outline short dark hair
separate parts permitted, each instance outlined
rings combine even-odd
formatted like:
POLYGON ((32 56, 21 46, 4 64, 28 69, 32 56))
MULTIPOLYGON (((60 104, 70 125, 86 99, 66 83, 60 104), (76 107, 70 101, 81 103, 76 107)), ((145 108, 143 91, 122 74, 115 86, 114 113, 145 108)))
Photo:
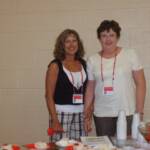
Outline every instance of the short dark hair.
POLYGON ((97 36, 100 40, 100 36, 101 32, 105 31, 109 31, 111 28, 116 34, 118 39, 120 36, 121 28, 118 22, 117 22, 113 20, 104 20, 104 22, 103 20, 97 29, 97 36))
POLYGON ((82 58, 83 57, 85 53, 84 49, 83 44, 78 33, 76 33, 78 32, 72 29, 65 29, 64 31, 60 33, 56 40, 55 47, 53 52, 55 59, 62 60, 66 59, 65 58, 65 53, 64 44, 67 37, 72 34, 77 38, 78 44, 78 51, 76 52, 75 59, 79 59, 78 60, 82 58))

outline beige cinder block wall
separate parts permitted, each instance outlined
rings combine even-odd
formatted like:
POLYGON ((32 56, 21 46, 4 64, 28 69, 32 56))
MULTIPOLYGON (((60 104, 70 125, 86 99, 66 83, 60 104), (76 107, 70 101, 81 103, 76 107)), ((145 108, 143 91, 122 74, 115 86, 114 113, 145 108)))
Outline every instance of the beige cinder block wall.
POLYGON ((144 66, 146 75, 148 89, 147 93, 145 109, 145 119, 149 118, 150 112, 150 101, 149 103, 150 95, 149 91, 150 71, 150 61, 149 57, 150 53, 150 0, 70 0, 0 0, 0 143, 29 143, 39 141, 48 141, 46 130, 48 126, 48 114, 45 103, 44 94, 44 90, 45 74, 48 64, 52 58, 52 52, 55 40, 59 33, 66 28, 72 28, 77 30, 83 40, 87 54, 87 56, 99 50, 100 49, 99 44, 96 38, 96 29, 102 19, 114 19, 119 22, 123 29, 120 41, 121 46, 135 48, 139 54, 144 66))

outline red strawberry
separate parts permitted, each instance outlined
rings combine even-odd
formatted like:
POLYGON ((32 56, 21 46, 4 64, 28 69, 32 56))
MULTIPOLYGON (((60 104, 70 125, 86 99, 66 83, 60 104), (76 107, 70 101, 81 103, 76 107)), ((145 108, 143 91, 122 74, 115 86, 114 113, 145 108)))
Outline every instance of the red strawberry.
POLYGON ((66 147, 65 150, 73 150, 73 145, 70 145, 66 147))
POLYGON ((30 149, 34 149, 35 148, 35 144, 29 144, 25 145, 25 146, 30 149))
POLYGON ((20 150, 20 147, 19 146, 14 144, 13 146, 12 144, 12 149, 15 150, 20 150))
POLYGON ((48 128, 48 131, 47 129, 48 136, 52 136, 54 133, 54 132, 53 128, 48 128))

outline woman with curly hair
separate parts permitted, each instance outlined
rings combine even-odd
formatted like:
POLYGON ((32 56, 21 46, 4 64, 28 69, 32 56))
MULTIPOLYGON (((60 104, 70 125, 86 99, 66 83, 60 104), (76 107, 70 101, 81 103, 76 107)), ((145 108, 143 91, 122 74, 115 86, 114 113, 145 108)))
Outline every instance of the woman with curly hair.
POLYGON ((51 137, 51 141, 54 142, 59 140, 64 137, 67 137, 71 139, 79 140, 80 136, 84 136, 85 134, 83 124, 83 99, 85 91, 86 82, 87 82, 86 68, 86 64, 83 59, 84 53, 84 48, 81 40, 78 34, 75 30, 70 29, 66 29, 59 35, 56 41, 54 52, 54 57, 55 59, 51 61, 48 67, 46 78, 46 96, 47 106, 49 111, 50 117, 50 126, 56 133, 51 137))
POLYGON ((133 114, 136 112, 140 114, 140 117, 142 121, 144 110, 144 105, 146 90, 146 85, 143 67, 137 55, 135 50, 131 48, 124 48, 119 46, 118 44, 120 36, 121 28, 118 22, 114 20, 103 20, 97 29, 97 36, 99 41, 101 45, 100 51, 99 51, 88 58, 87 63, 88 80, 86 92, 85 97, 85 129, 88 133, 91 129, 91 125, 92 115, 88 114, 93 112, 91 112, 91 105, 94 104, 93 115, 94 113, 94 119, 96 130, 97 136, 102 136, 106 135, 111 136, 115 136, 116 132, 116 125, 118 113, 120 110, 124 110, 126 112, 127 126, 127 134, 130 135, 131 133, 131 127, 133 114))

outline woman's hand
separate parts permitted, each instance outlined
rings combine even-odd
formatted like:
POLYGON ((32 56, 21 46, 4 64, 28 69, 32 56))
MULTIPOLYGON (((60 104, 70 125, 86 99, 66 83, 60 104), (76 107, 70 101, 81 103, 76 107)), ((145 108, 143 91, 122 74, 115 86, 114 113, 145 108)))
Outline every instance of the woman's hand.
MULTIPOLYGON (((93 131, 92 130, 92 118, 93 110, 92 112, 93 108, 92 110, 93 107, 91 107, 85 111, 84 114, 84 129, 86 133, 93 131)), ((92 106, 92 105, 91 104, 91 106, 92 106)))
POLYGON ((84 118, 84 129, 86 133, 87 133, 92 131, 92 118, 84 118))
POLYGON ((137 111, 140 115, 141 122, 143 119, 144 112, 143 114, 144 108, 145 99, 146 89, 146 83, 143 69, 137 71, 133 71, 133 76, 136 87, 136 113, 137 111))
POLYGON ((52 123, 52 127, 55 133, 56 132, 64 132, 64 131, 59 121, 60 120, 53 120, 52 123))
POLYGON ((84 128, 86 133, 87 131, 87 133, 91 131, 92 129, 92 118, 94 107, 94 95, 95 85, 95 81, 93 80, 89 80, 87 84, 87 86, 85 96, 84 111, 84 128))

